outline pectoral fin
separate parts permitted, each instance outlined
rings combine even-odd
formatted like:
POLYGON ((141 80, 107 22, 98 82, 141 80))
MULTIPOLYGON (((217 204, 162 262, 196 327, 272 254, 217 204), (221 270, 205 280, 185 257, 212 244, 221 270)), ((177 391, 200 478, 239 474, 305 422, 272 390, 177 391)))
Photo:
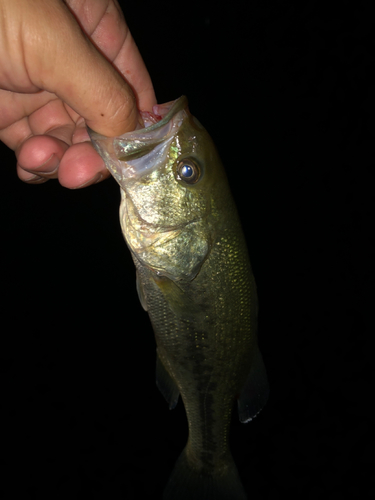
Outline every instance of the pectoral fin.
POLYGON ((267 401, 269 393, 269 388, 266 370, 264 364, 261 354, 258 348, 257 348, 253 358, 251 369, 238 400, 238 408, 239 418, 242 423, 246 423, 252 420, 261 410, 267 401))
POLYGON ((174 409, 177 404, 179 396, 179 391, 177 386, 168 372, 164 366, 157 352, 156 369, 156 384, 158 388, 166 400, 169 406, 169 409, 174 409))
POLYGON ((138 271, 136 271, 136 287, 139 299, 142 306, 145 311, 147 311, 147 304, 146 300, 142 283, 140 279, 138 271))

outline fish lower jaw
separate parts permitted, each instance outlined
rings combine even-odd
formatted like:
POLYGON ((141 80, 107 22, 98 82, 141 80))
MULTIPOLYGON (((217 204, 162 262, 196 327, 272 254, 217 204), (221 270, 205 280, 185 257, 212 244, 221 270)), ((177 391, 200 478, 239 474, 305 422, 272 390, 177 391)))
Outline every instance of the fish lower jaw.
POLYGON ((132 231, 125 234, 126 240, 133 251, 137 254, 145 252, 148 248, 153 246, 157 240, 157 235, 158 234, 142 230, 140 231, 132 231))
POLYGON ((128 229, 125 233, 125 238, 129 245, 136 254, 143 253, 150 251, 154 246, 161 246, 171 239, 176 237, 179 233, 181 229, 175 228, 169 228, 164 231, 160 230, 156 232, 156 231, 141 225, 140 229, 135 229, 134 226, 128 226, 128 229))

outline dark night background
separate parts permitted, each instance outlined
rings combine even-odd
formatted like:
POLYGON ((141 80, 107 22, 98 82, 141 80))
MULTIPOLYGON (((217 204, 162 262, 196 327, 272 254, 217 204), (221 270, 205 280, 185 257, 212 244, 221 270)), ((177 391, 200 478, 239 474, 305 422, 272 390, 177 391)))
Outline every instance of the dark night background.
MULTIPOLYGON (((373 333, 374 271, 373 195, 375 83, 372 74, 375 63, 373 28, 375 10, 360 3, 342 2, 340 11, 319 7, 316 2, 231 2, 223 9, 215 2, 193 0, 186 3, 127 2, 123 10, 154 82, 158 101, 165 102, 187 94, 191 110, 211 133, 222 156, 243 224, 258 287, 260 306, 259 336, 271 386, 270 400, 262 413, 249 425, 241 425, 235 415, 232 431, 233 453, 250 500, 309 499, 374 498, 375 492, 372 457, 370 402, 374 393, 370 358, 373 333)), ((112 179, 83 190, 69 191, 53 180, 36 187, 17 180, 13 153, 0 144, 3 181, 1 200, 2 320, 0 352, 2 463, 1 499, 47 500, 159 498, 175 461, 186 442, 187 429, 183 406, 171 412, 154 385, 155 345, 147 314, 140 308, 135 288, 135 272, 118 223, 119 188, 112 179)))

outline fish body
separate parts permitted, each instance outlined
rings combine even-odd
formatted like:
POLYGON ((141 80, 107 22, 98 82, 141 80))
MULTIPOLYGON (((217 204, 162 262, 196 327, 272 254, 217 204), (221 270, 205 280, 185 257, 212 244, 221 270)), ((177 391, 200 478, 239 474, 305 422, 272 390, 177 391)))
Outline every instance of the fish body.
POLYGON ((229 449, 229 430, 233 406, 237 399, 240 421, 247 422, 260 411, 268 398, 268 383, 257 341, 257 298, 256 287, 241 226, 222 163, 208 133, 189 112, 186 98, 182 97, 176 101, 155 107, 161 119, 147 127, 116 138, 106 138, 89 130, 93 143, 121 188, 120 218, 123 234, 132 254, 137 274, 137 288, 141 303, 150 316, 157 345, 157 385, 172 409, 181 395, 186 411, 189 428, 188 442, 176 464, 164 494, 164 499, 247 499, 229 449))

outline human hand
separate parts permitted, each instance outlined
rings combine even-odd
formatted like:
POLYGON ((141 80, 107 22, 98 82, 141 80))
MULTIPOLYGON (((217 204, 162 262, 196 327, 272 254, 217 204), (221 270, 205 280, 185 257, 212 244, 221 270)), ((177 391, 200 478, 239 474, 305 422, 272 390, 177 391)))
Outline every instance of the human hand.
POLYGON ((156 101, 150 77, 123 17, 121 10, 116 0, 0 0, 0 140, 15 151, 17 159, 17 172, 20 179, 29 183, 41 183, 56 177, 63 186, 71 188, 85 187, 109 176, 102 160, 92 147, 86 129, 86 124, 92 129, 106 136, 120 135, 135 128, 139 118, 137 109, 151 110, 156 101), (126 77, 126 83, 119 73, 126 77), (119 70, 114 69, 108 60, 119 70))

